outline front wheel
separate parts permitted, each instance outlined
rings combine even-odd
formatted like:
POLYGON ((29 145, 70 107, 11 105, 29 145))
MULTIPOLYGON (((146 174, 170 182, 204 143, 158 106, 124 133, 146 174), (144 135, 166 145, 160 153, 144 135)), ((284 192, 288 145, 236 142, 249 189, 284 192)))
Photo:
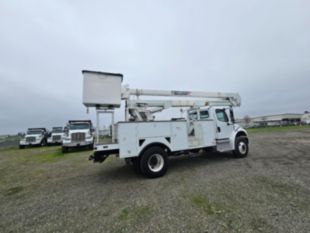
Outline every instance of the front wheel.
POLYGON ((150 178, 154 178, 163 176, 166 172, 168 167, 167 165, 168 161, 167 154, 163 148, 159 147, 152 147, 148 149, 141 155, 140 161, 140 165, 141 173, 145 176, 150 178))
POLYGON ((235 156, 235 157, 239 158, 243 158, 247 156, 249 149, 248 142, 248 138, 243 136, 239 137, 237 137, 235 141, 235 150, 233 152, 235 156))

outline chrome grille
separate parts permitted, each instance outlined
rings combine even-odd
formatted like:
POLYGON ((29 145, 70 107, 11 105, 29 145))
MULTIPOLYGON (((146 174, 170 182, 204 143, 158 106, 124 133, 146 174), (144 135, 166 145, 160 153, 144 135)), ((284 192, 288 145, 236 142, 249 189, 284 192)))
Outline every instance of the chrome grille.
POLYGON ((36 140, 36 138, 34 137, 26 137, 26 142, 35 142, 36 140))
POLYGON ((56 136, 52 136, 52 140, 55 141, 60 141, 61 140, 61 136, 59 135, 54 135, 56 136))
POLYGON ((71 136, 72 141, 84 141, 85 139, 85 133, 72 133, 71 136))

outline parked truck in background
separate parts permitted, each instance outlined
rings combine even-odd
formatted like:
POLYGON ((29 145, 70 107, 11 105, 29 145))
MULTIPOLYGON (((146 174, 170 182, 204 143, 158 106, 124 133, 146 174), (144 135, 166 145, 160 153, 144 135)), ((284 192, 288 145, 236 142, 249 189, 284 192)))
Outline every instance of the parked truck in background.
POLYGON ((28 129, 24 137, 20 140, 19 144, 19 148, 22 149, 28 146, 45 146, 47 143, 48 132, 47 132, 46 128, 28 128, 28 129))
POLYGON ((50 133, 49 132, 49 136, 47 140, 48 145, 51 145, 62 144, 63 137, 64 133, 63 127, 53 127, 50 133))
POLYGON ((94 141, 93 129, 92 122, 89 120, 69 120, 65 128, 64 133, 62 145, 62 150, 65 154, 70 148, 87 147, 90 149, 93 149, 94 141))
POLYGON ((249 142, 248 135, 245 129, 235 123, 233 108, 241 105, 241 99, 238 93, 163 90, 131 89, 127 85, 122 86, 123 75, 111 73, 91 71, 82 71, 84 76, 83 95, 83 104, 87 107, 95 107, 97 115, 97 136, 99 129, 99 114, 112 114, 112 143, 103 143, 97 142, 94 148, 94 152, 89 159, 95 162, 103 162, 108 156, 113 154, 132 163, 135 168, 146 177, 153 178, 162 176, 166 173, 168 166, 168 157, 203 151, 231 152, 237 157, 246 157, 249 150, 249 142), (154 114, 170 108, 185 108, 187 114, 185 118, 171 118, 167 120, 156 121, 154 114), (114 124, 114 110, 121 107, 121 100, 125 101, 124 116, 125 120, 114 124), (152 96, 156 99, 142 99, 141 96, 152 96))

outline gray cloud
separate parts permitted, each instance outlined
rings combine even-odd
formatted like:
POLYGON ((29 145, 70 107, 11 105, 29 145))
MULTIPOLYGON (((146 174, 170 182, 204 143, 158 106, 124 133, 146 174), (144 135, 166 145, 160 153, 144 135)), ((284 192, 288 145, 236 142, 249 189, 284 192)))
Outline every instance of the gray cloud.
POLYGON ((0 40, 0 133, 17 132, 31 126, 44 126, 63 125, 68 119, 79 118, 93 118, 93 115, 86 115, 82 102, 82 69, 90 69, 124 73, 124 83, 129 83, 131 87, 146 88, 218 91, 235 91, 241 94, 243 102, 242 108, 236 109, 238 116, 268 114, 287 112, 302 112, 310 109, 309 99, 310 73, 310 28, 309 1, 274 1, 155 1, 51 1, 8 1, 1 1, 0 18, 1 35, 0 40))

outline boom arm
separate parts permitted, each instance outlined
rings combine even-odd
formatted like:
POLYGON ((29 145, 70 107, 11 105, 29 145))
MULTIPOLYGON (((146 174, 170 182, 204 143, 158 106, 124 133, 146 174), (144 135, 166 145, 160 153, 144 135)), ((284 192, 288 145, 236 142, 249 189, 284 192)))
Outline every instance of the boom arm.
POLYGON ((130 96, 147 96, 178 97, 197 98, 201 98, 209 101, 210 102, 219 102, 226 103, 223 105, 240 106, 241 104, 241 99, 239 94, 237 93, 212 92, 199 92, 183 91, 179 91, 173 90, 169 91, 165 90, 161 90, 139 89, 131 89, 130 90, 128 86, 124 86, 122 90, 122 99, 128 100, 130 96))
POLYGON ((112 111, 116 108, 120 108, 122 99, 126 101, 125 118, 127 122, 129 120, 129 113, 133 118, 133 120, 152 120, 153 116, 152 114, 167 108, 176 107, 200 107, 208 105, 233 106, 241 106, 241 99, 238 93, 214 92, 182 91, 169 90, 130 89, 129 86, 122 86, 123 76, 122 74, 83 70, 82 72, 84 77, 83 86, 83 104, 87 107, 95 107, 97 112, 97 118, 99 118, 99 113, 109 113, 101 110, 107 110, 112 111), (143 100, 139 98, 141 96, 168 97, 173 97, 169 100, 143 100), (136 100, 130 99, 131 96, 137 96, 136 100), (176 97, 182 97, 181 99, 176 97), (183 98, 189 98, 186 100, 183 98))
POLYGON ((129 113, 133 118, 133 120, 144 121, 153 120, 153 113, 157 112, 173 107, 199 107, 215 105, 222 106, 240 106, 241 100, 239 94, 235 93, 208 92, 201 92, 179 91, 171 90, 173 91, 159 90, 137 89, 130 89, 126 85, 122 90, 122 99, 126 101, 126 120, 129 120, 129 113), (141 96, 150 96, 169 97, 173 97, 192 98, 192 100, 175 99, 169 100, 143 100, 139 98, 141 96), (138 100, 131 100, 129 96, 136 96, 138 100), (200 100, 193 100, 193 98, 197 98, 200 100))

